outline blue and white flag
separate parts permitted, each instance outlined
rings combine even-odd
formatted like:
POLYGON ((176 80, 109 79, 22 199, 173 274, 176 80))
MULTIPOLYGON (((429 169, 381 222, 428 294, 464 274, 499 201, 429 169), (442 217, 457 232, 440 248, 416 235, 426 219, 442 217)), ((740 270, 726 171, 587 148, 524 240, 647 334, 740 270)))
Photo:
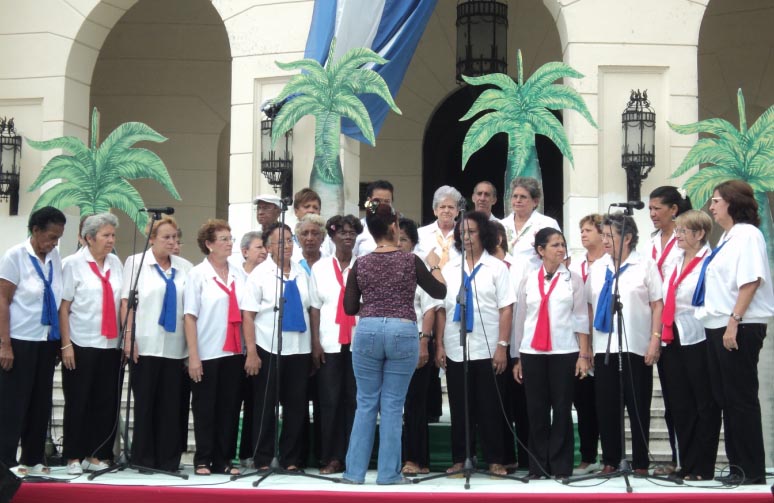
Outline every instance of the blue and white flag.
MULTIPOLYGON (((304 58, 312 58, 325 65, 332 39, 336 38, 334 61, 354 47, 370 48, 388 61, 386 65, 376 65, 372 68, 384 78, 393 97, 397 94, 413 54, 438 0, 316 0, 304 58)), ((369 113, 375 135, 379 132, 389 110, 387 103, 374 95, 367 94, 359 96, 369 113)), ((354 123, 344 117, 342 124, 342 133, 364 143, 368 142, 354 123)))

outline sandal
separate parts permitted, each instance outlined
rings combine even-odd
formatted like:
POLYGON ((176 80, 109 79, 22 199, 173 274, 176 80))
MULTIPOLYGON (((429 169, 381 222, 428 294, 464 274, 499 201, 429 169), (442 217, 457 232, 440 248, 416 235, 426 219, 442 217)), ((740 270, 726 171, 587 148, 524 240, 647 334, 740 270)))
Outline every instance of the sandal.
POLYGON ((211 475, 211 471, 207 465, 201 464, 203 465, 198 465, 195 467, 194 474, 196 475, 203 476, 207 476, 211 475))
POLYGON ((653 472, 653 475, 663 476, 667 476, 672 474, 676 470, 676 466, 671 463, 667 463, 657 467, 653 472))
POLYGON ((240 475, 240 471, 239 468, 233 465, 229 465, 224 469, 223 473, 227 475, 235 476, 240 475))
POLYGON ((461 471, 465 468, 463 463, 455 463, 445 471, 448 475, 448 478, 463 478, 465 474, 461 471))
POLYGON ((690 474, 683 476, 683 480, 688 481, 703 481, 704 479, 703 477, 699 475, 690 474))
POLYGON ((319 473, 322 475, 326 475, 339 473, 343 472, 343 467, 342 463, 338 460, 331 460, 325 467, 321 468, 319 473))
POLYGON ((305 472, 302 469, 295 465, 289 465, 286 469, 285 467, 285 472, 292 473, 298 473, 300 474, 305 472))
POLYGON ((490 474, 497 476, 503 475, 507 475, 507 471, 505 467, 501 464, 495 463, 489 465, 489 469, 488 470, 490 474))
POLYGON ((415 476, 419 474, 420 470, 419 466, 415 463, 411 461, 406 461, 401 471, 402 474, 408 476, 415 476))
POLYGON ((17 469, 17 473, 20 477, 28 475, 39 476, 46 476, 51 474, 51 468, 40 463, 39 463, 31 467, 24 465, 18 465, 17 469))

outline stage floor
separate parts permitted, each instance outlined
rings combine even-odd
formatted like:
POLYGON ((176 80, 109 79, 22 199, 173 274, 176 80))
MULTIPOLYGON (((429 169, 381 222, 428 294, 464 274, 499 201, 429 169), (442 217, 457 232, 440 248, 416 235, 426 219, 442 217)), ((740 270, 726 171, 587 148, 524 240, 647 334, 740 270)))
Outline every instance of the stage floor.
POLYGON ((121 503, 181 501, 183 497, 187 503, 210 502, 228 498, 229 503, 259 499, 265 502, 307 502, 322 503, 361 502, 365 499, 371 503, 397 501, 403 503, 415 501, 429 502, 441 498, 446 502, 513 501, 516 497, 520 503, 535 501, 607 502, 612 501, 665 502, 679 499, 681 503, 715 501, 772 502, 772 489, 767 485, 724 487, 715 482, 690 482, 681 486, 637 477, 630 477, 633 494, 627 494, 623 477, 607 480, 593 480, 564 485, 554 480, 541 480, 524 483, 518 481, 493 479, 477 473, 470 478, 470 489, 464 489, 465 479, 441 478, 417 484, 393 486, 379 486, 375 484, 375 472, 369 472, 365 485, 347 485, 300 476, 270 475, 257 489, 251 486, 258 476, 232 481, 225 475, 195 476, 189 466, 183 471, 189 475, 188 481, 162 474, 146 475, 130 470, 102 476, 90 482, 85 475, 75 477, 67 475, 64 467, 52 469, 51 479, 55 482, 24 482, 12 501, 16 503, 40 502, 121 503))

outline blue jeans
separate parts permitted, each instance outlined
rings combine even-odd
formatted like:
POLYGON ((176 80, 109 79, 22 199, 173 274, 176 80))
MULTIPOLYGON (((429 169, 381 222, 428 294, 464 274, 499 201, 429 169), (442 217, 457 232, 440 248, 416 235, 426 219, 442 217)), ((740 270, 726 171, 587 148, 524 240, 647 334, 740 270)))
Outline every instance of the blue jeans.
POLYGON ((358 323, 355 336, 352 343, 352 361, 357 387, 357 407, 346 459, 345 478, 358 483, 364 482, 373 447, 377 413, 381 413, 380 428, 380 442, 378 460, 377 484, 391 484, 400 480, 402 419, 402 411, 408 387, 418 361, 419 344, 415 322, 394 318, 361 318, 358 323))

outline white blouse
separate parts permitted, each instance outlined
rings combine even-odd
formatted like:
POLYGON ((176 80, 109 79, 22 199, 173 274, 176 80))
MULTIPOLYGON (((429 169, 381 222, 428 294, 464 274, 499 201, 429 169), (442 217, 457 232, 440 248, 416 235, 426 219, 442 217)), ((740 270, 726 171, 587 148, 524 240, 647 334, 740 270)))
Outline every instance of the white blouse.
POLYGON ((663 249, 661 245, 662 231, 660 230, 651 237, 649 252, 652 259, 658 264, 666 248, 670 246, 669 242, 673 243, 667 255, 662 264, 661 270, 662 278, 665 278, 667 273, 672 271, 678 262, 678 261, 682 259, 682 253, 676 241, 676 233, 674 233, 663 249))
MULTIPOLYGON (((560 277, 549 297, 548 308, 552 349, 548 351, 538 351, 531 347, 537 323, 541 297, 538 282, 539 269, 531 272, 525 276, 518 290, 516 312, 514 316, 514 330, 511 342, 511 355, 517 359, 521 353, 536 354, 565 354, 579 351, 579 342, 575 333, 587 334, 589 330, 588 311, 583 281, 578 275, 570 272, 564 265, 560 265, 556 273, 560 277)), ((546 295, 555 276, 549 280, 544 278, 544 290, 546 295)))
POLYGON ((707 267, 705 279, 705 305, 696 309, 696 317, 702 321, 704 327, 713 329, 726 327, 739 295, 739 287, 751 282, 762 279, 747 310, 743 316, 743 323, 768 323, 774 315, 774 294, 772 290, 771 273, 766 251, 766 245, 762 233, 752 224, 736 224, 726 233, 722 235, 718 245, 728 242, 716 255, 707 267))
POLYGON ((437 220, 429 225, 418 228, 418 235, 419 240, 415 252, 418 256, 424 260, 431 251, 434 251, 439 258, 442 257, 442 243, 448 243, 448 254, 449 260, 459 256, 460 252, 455 248, 454 239, 454 228, 444 236, 442 231, 438 228, 437 220))
POLYGON ((37 257, 29 239, 16 245, 8 250, 0 260, 0 278, 8 281, 16 286, 13 299, 10 305, 10 338, 28 341, 47 341, 50 326, 41 324, 43 306, 44 284, 37 273, 30 259, 30 255, 37 261, 47 280, 49 276, 49 262, 53 269, 52 288, 58 309, 61 302, 62 284, 62 265, 59 253, 56 248, 47 254, 42 264, 37 257))
POLYGON ((376 243, 369 231, 366 223, 366 219, 362 217, 361 222, 363 228, 363 232, 357 236, 353 251, 353 256, 360 257, 366 255, 372 252, 376 249, 376 243))
POLYGON ((192 268, 186 281, 184 295, 184 313, 196 317, 198 355, 202 361, 231 356, 237 353, 223 351, 228 325, 229 303, 229 296, 219 285, 229 289, 234 284, 237 303, 241 307, 245 286, 243 269, 229 264, 228 281, 225 285, 206 257, 201 263, 192 268))
MULTIPOLYGON (((341 288, 336 278, 333 262, 339 260, 334 256, 321 259, 312 266, 312 272, 309 285, 310 306, 320 310, 320 321, 319 334, 320 342, 324 352, 329 353, 339 353, 342 345, 338 343, 339 336, 339 326, 335 321, 338 308, 339 293, 341 288)), ((355 262, 354 255, 348 266, 341 270, 345 287, 351 269, 355 262)), ((355 333, 355 326, 352 327, 352 338, 355 333)))
MULTIPOLYGON (((256 313, 254 321, 256 344, 266 351, 276 354, 277 350, 277 334, 275 330, 277 318, 277 313, 274 309, 278 294, 278 281, 282 278, 277 265, 269 258, 254 269, 248 277, 242 306, 242 310, 256 313)), ((307 330, 303 332, 294 332, 282 331, 282 355, 309 354, 311 350, 311 337, 309 327, 309 295, 308 276, 301 266, 291 260, 291 270, 288 279, 296 279, 301 299, 304 319, 307 330)))
MULTIPOLYGON (((88 248, 85 247, 63 260, 63 285, 62 300, 71 301, 69 317, 70 341, 81 347, 108 349, 117 348, 119 338, 109 339, 102 334, 102 321, 103 317, 102 306, 103 292, 102 281, 92 270, 88 262, 96 262, 88 248)), ((103 275, 110 271, 109 281, 113 291, 114 301, 116 306, 117 326, 120 326, 119 313, 120 300, 123 278, 123 268, 119 258, 114 254, 110 253, 105 257, 103 275)))
MULTIPOLYGON (((703 258, 677 286, 675 294, 675 324, 679 333, 679 337, 681 346, 693 345, 706 340, 704 328, 700 321, 695 316, 696 308, 691 304, 702 266, 711 251, 708 245, 704 245, 695 256, 703 258)), ((665 273, 662 289, 665 302, 672 274, 676 271, 675 282, 681 274, 683 267, 684 250, 679 249, 672 267, 665 273)))
MULTIPOLYGON (((651 259, 642 256, 633 250, 622 265, 631 264, 620 276, 619 291, 622 306, 624 335, 622 345, 624 351, 643 356, 647 353, 651 337, 651 329, 652 311, 649 303, 662 300, 662 282, 655 262, 651 259)), ((586 284, 586 299, 592 308, 591 315, 595 315, 600 293, 605 281, 606 271, 615 272, 613 262, 609 255, 605 255, 594 264, 586 284)), ((605 353, 609 334, 593 329, 592 347, 595 354, 605 353)), ((617 315, 613 315, 612 322, 613 339, 610 350, 617 350, 617 315)))
POLYGON ((541 260, 534 248, 534 239, 538 231, 544 228, 549 227, 561 230, 556 220, 540 213, 535 209, 519 233, 515 230, 514 212, 507 216, 500 221, 505 228, 508 242, 509 252, 516 258, 522 257, 530 261, 535 270, 541 265, 541 260))
MULTIPOLYGON (((512 284, 507 268, 503 262, 484 251, 476 265, 483 264, 472 281, 473 305, 468 307, 474 321, 472 331, 468 332, 467 337, 469 360, 489 359, 493 357, 499 337, 500 309, 513 305, 516 300, 515 290, 512 284)), ((446 321, 443 340, 447 357, 452 361, 461 362, 463 358, 459 335, 460 322, 453 321, 461 280, 460 268, 461 264, 461 256, 446 264, 442 271, 447 287, 447 294, 444 300, 444 305, 446 312, 446 321)), ((471 273, 466 260, 465 269, 467 274, 471 273)))
MULTIPOLYGON (((176 270, 174 282, 177 295, 177 320, 175 332, 168 332, 159 323, 166 287, 166 283, 154 267, 157 263, 152 250, 147 250, 145 255, 137 286, 138 303, 136 317, 136 339, 139 356, 152 356, 176 359, 182 359, 187 357, 183 318, 183 294, 188 273, 193 267, 191 263, 182 257, 171 255, 171 269, 164 273, 170 278, 172 267, 176 270)), ((137 254, 127 258, 124 267, 124 273, 121 294, 121 299, 128 299, 137 269, 139 267, 142 254, 137 254)))

